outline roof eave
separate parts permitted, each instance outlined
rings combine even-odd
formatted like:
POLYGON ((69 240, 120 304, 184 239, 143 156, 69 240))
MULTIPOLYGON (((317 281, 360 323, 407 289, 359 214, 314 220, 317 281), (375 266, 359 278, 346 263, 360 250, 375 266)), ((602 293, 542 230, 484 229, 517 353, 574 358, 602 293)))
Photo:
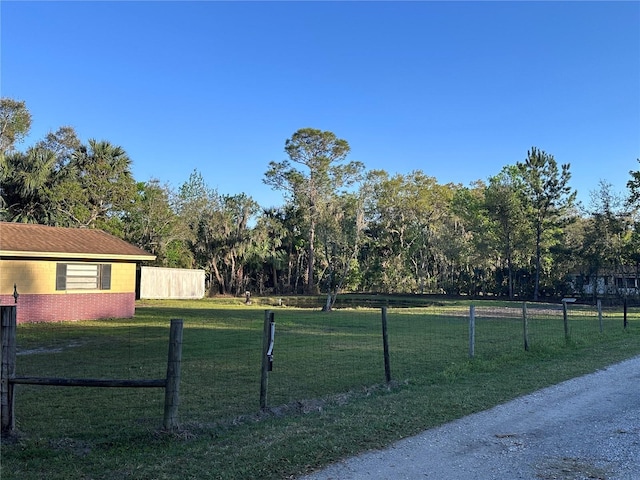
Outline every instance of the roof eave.
POLYGON ((155 259, 156 255, 146 254, 135 255, 123 254, 104 254, 92 253, 48 252, 26 251, 12 251, 0 250, 0 258, 24 257, 50 259, 48 258, 82 259, 129 261, 150 261, 155 259))

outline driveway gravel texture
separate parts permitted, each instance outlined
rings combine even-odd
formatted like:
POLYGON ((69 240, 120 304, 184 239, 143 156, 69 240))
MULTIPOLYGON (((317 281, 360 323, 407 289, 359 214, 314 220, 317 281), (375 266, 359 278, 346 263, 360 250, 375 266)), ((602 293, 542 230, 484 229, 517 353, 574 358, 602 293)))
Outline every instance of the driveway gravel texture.
POLYGON ((397 442, 385 450, 368 452, 332 465, 302 479, 307 480, 388 480, 411 479, 460 480, 557 480, 640 480, 640 356, 602 370, 543 389, 485 411, 462 418, 397 442))

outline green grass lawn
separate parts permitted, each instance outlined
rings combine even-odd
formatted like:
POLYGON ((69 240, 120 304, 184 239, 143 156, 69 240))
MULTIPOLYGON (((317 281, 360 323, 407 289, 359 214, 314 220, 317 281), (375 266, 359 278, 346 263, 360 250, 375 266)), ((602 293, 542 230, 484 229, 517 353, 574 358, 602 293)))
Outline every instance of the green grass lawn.
POLYGON ((172 433, 161 431, 164 396, 163 389, 113 389, 16 385, 16 435, 2 442, 2 479, 165 479, 177 478, 264 479, 290 478, 360 451, 381 447, 395 440, 557 382, 589 372, 640 353, 640 312, 630 310, 628 329, 622 330, 622 312, 605 312, 602 334, 594 311, 577 305, 570 308, 570 338, 565 339, 562 315, 557 306, 528 306, 530 352, 524 352, 521 306, 502 302, 476 302, 476 357, 469 359, 468 302, 442 302, 406 308, 388 308, 388 320, 392 384, 385 384, 380 314, 379 308, 347 308, 324 314, 316 309, 271 306, 272 298, 246 306, 235 300, 157 301, 140 303, 134 319, 18 325, 17 375, 94 378, 164 378, 165 372, 170 318, 183 318, 184 327, 180 417, 181 429, 172 433), (273 371, 269 373, 268 410, 261 413, 259 406, 262 333, 265 307, 275 311, 276 329, 273 371))

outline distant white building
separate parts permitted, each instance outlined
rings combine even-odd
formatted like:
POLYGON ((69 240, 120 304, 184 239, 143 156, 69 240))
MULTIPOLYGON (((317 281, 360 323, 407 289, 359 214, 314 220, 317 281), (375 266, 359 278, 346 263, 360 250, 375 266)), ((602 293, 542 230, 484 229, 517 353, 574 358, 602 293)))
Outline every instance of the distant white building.
POLYGON ((632 296, 640 294, 640 285, 639 272, 635 269, 626 268, 621 272, 604 272, 598 275, 573 274, 570 281, 574 292, 587 295, 592 295, 607 296, 611 295, 618 296, 632 296))
POLYGON ((200 299, 204 297, 205 293, 205 270, 155 267, 149 267, 143 266, 140 270, 140 292, 139 297, 142 299, 200 299))

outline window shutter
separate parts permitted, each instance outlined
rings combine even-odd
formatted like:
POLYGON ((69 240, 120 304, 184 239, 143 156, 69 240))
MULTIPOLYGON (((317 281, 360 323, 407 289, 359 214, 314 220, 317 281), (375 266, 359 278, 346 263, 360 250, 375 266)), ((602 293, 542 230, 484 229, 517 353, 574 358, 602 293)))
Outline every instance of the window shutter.
POLYGON ((67 265, 63 263, 57 263, 56 266, 56 290, 66 290, 66 279, 67 265))
POLYGON ((103 290, 109 290, 111 285, 111 264, 101 264, 101 271, 100 288, 103 290))

